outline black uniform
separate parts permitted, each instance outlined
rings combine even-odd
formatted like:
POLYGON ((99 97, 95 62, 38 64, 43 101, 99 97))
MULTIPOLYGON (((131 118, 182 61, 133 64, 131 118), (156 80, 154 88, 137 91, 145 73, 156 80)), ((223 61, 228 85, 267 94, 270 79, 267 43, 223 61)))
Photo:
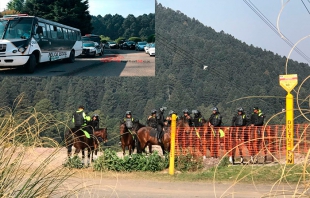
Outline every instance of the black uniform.
POLYGON ((204 119, 202 115, 200 113, 196 115, 194 115, 193 122, 192 123, 194 127, 201 127, 202 125, 202 120, 204 119))
POLYGON ((147 126, 157 129, 157 124, 158 126, 156 115, 152 115, 152 117, 147 120, 147 126))
POLYGON ((258 113, 253 113, 251 116, 251 124, 253 124, 255 126, 263 126, 264 124, 264 117, 265 117, 263 113, 262 114, 261 110, 258 110, 258 113))
POLYGON ((222 117, 219 112, 214 113, 216 114, 211 114, 211 115, 209 119, 210 124, 214 126, 215 127, 220 127, 222 123, 222 117))
POLYGON ((165 119, 163 114, 165 113, 162 111, 161 111, 157 114, 156 118, 157 116, 157 125, 158 135, 158 139, 161 139, 164 125, 165 119))
POLYGON ((243 114, 238 114, 233 117, 231 126, 235 127, 242 126, 246 126, 247 124, 247 118, 245 114, 246 113, 241 113, 243 114))

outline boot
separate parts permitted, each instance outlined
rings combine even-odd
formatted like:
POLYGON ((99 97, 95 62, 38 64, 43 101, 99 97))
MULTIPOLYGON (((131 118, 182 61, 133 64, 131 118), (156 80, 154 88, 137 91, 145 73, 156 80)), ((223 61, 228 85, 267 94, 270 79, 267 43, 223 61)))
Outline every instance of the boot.
POLYGON ((234 165, 234 157, 232 156, 229 157, 229 162, 234 165))
POLYGON ((243 164, 244 160, 242 156, 240 158, 240 164, 243 164))
POLYGON ((162 142, 160 137, 158 137, 158 143, 161 144, 162 142))

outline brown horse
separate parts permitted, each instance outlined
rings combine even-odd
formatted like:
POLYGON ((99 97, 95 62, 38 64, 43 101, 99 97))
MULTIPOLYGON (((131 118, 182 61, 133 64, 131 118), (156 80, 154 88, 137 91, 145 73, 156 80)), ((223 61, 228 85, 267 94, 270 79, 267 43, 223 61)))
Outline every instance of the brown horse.
MULTIPOLYGON (((105 143, 108 141, 107 132, 107 128, 100 128, 95 130, 93 136, 94 134, 95 139, 94 137, 94 152, 95 156, 97 156, 98 148, 99 150, 100 140, 102 140, 104 144, 105 143)), ((82 156, 84 151, 85 150, 82 150, 82 156)))
MULTIPOLYGON (((163 130, 164 133, 162 137, 161 138, 161 143, 158 142, 156 132, 157 134, 157 130, 151 127, 141 127, 137 132, 138 144, 137 149, 138 153, 146 152, 145 151, 145 149, 148 144, 149 146, 149 152, 152 153, 152 145, 160 145, 162 149, 163 154, 170 151, 170 131, 168 130, 163 130)), ((165 126, 164 129, 167 129, 165 126)))
POLYGON ((129 155, 131 155, 135 148, 136 142, 135 144, 136 135, 136 131, 140 128, 144 126, 145 125, 140 124, 138 120, 134 120, 133 123, 133 128, 129 129, 126 125, 127 124, 123 121, 120 122, 120 139, 123 152, 123 155, 125 155, 125 151, 126 147, 128 147, 129 153, 129 155))
POLYGON ((97 152, 99 144, 97 137, 98 137, 102 138, 106 143, 107 139, 107 132, 106 128, 105 128, 101 130, 93 131, 93 128, 89 126, 86 126, 82 128, 72 128, 67 131, 65 135, 65 141, 68 152, 68 157, 70 158, 72 154, 72 145, 73 147, 74 145, 75 149, 74 155, 78 155, 81 150, 82 152, 82 163, 84 164, 85 155, 84 151, 86 148, 88 152, 87 157, 87 164, 89 165, 91 159, 93 162, 93 153, 97 154, 97 152), (90 134, 94 133, 88 138, 83 131, 85 131, 89 133, 90 134))
MULTIPOLYGON (((92 132, 91 133, 92 128, 88 126, 84 126, 86 127, 78 128, 72 128, 65 134, 65 138, 66 144, 68 151, 68 155, 69 159, 71 156, 72 146, 76 147, 75 148, 75 150, 74 155, 78 155, 80 151, 82 151, 87 148, 88 152, 87 158, 88 158, 87 162, 88 166, 90 163, 90 161, 91 156, 93 160, 94 144, 94 139, 91 135, 90 138, 89 137, 88 139, 83 131, 87 131, 90 135, 92 132)), ((84 165, 85 154, 82 153, 82 162, 84 165)))

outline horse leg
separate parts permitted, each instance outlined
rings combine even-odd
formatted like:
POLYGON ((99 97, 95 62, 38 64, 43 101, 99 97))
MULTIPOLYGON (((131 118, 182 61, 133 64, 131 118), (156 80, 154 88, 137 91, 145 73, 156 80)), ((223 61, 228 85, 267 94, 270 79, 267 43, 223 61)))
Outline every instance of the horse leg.
POLYGON ((128 145, 129 155, 131 155, 132 151, 132 145, 130 144, 128 145))
POLYGON ((71 158, 72 152, 72 145, 68 145, 70 146, 67 146, 67 153, 69 160, 71 158))
POLYGON ((82 163, 84 167, 85 155, 85 149, 82 149, 82 163))
POLYGON ((149 151, 150 155, 152 152, 152 144, 150 143, 148 143, 149 151))
POLYGON ((87 158, 87 166, 90 166, 90 162, 91 158, 90 159, 91 155, 91 148, 88 147, 87 150, 87 155, 88 153, 87 158))
POLYGON ((122 141, 122 144, 123 156, 125 156, 125 145, 122 141))

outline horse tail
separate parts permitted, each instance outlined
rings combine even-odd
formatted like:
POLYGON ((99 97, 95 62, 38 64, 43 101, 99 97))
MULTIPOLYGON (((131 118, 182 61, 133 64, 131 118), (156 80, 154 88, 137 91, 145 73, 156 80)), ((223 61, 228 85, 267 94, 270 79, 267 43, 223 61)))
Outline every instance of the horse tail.
POLYGON ((136 134, 137 139, 136 137, 136 144, 135 142, 137 149, 137 153, 141 154, 142 152, 141 145, 138 134, 136 134))

